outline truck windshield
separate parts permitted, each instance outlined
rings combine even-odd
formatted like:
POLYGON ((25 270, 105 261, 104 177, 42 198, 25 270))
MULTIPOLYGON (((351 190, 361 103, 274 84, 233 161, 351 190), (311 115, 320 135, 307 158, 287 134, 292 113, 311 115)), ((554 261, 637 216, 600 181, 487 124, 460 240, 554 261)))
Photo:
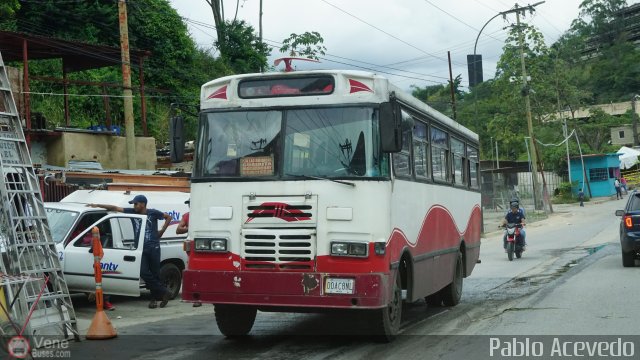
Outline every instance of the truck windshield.
POLYGON ((55 243, 59 243, 63 241, 78 217, 79 213, 72 211, 58 209, 46 208, 46 212, 51 234, 52 237, 55 243))
POLYGON ((283 110, 203 113, 201 120, 201 128, 196 170, 197 176, 252 177, 288 177, 313 176, 323 178, 359 178, 388 176, 388 164, 380 150, 379 141, 378 111, 371 107, 336 107, 332 108, 297 109, 283 110))

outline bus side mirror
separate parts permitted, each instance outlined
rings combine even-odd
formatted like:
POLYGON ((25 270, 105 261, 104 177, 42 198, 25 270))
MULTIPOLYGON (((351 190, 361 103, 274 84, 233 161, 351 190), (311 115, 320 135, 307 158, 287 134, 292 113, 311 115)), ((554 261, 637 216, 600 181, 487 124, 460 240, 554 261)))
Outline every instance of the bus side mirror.
POLYGON ((380 105, 380 131, 382 151, 386 153, 395 153, 401 151, 402 147, 402 138, 401 115, 400 105, 395 101, 385 102, 380 105))
POLYGON ((173 163, 182 162, 184 158, 184 149, 185 145, 184 130, 184 121, 183 117, 178 115, 170 118, 169 129, 170 152, 171 162, 173 163))

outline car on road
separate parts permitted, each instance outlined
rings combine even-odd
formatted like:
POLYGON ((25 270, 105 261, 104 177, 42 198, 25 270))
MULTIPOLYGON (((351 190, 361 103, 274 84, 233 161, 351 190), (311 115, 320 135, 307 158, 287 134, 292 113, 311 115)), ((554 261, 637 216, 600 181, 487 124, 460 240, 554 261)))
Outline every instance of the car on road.
POLYGON ((621 216, 620 229, 620 238, 622 254, 622 262, 624 267, 631 267, 635 266, 635 260, 640 258, 640 191, 634 190, 629 194, 627 203, 623 210, 616 210, 615 215, 621 216))

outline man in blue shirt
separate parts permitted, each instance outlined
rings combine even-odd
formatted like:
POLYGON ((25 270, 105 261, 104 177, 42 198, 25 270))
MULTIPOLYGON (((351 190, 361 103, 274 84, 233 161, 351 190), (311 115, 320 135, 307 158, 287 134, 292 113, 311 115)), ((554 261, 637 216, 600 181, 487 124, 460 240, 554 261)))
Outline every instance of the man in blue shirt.
MULTIPOLYGON (((149 308, 154 308, 158 307, 157 301, 160 301, 160 308, 165 307, 169 301, 170 293, 162 283, 159 276, 160 270, 160 263, 161 253, 159 240, 170 224, 171 216, 158 210, 147 208, 147 198, 143 195, 136 195, 128 204, 133 204, 133 208, 122 208, 114 205, 94 204, 88 204, 89 207, 99 207, 111 211, 123 212, 132 214, 147 215, 147 220, 144 238, 143 252, 141 259, 141 266, 140 275, 145 282, 146 287, 151 291, 152 299, 149 304, 149 308), (161 230, 158 230, 158 220, 164 219, 165 221, 161 230)), ((136 224, 136 232, 139 232, 140 224, 136 224)))
MULTIPOLYGON (((525 218, 525 214, 524 209, 519 208, 519 202, 511 200, 510 205, 510 210, 505 216, 502 222, 503 227, 504 226, 509 223, 522 224, 523 227, 520 230, 520 234, 522 241, 522 243, 526 245, 526 233, 524 227, 526 225, 525 218)), ((506 231, 503 237, 503 246, 506 251, 506 231)))

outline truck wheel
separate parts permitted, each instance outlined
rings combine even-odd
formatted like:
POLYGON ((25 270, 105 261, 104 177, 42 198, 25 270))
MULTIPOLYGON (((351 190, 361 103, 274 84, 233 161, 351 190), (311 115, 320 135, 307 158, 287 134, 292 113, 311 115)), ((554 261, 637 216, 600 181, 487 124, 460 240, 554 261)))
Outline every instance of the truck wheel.
POLYGON ((454 275, 451 283, 445 287, 442 291, 442 299, 445 306, 453 306, 457 305, 460 301, 462 293, 463 281, 463 260, 462 253, 458 252, 454 271, 454 275))
POLYGON ((397 272, 393 286, 393 290, 390 303, 385 307, 381 309, 373 310, 371 317, 374 334, 374 341, 381 343, 387 343, 393 340, 398 333, 400 328, 401 322, 403 301, 402 300, 402 292, 400 276, 399 272, 397 272))
POLYGON ((251 330, 256 318, 257 308, 255 307, 243 305, 215 304, 214 309, 216 322, 220 331, 227 337, 237 337, 246 336, 251 330))
POLYGON ((170 294, 170 299, 175 299, 178 295, 180 291, 182 278, 182 273, 180 269, 175 264, 171 263, 166 263, 161 266, 160 272, 160 279, 163 285, 166 287, 170 294))
POLYGON ((634 252, 626 252, 622 251, 622 259, 623 267, 634 267, 635 265, 635 263, 634 252))

